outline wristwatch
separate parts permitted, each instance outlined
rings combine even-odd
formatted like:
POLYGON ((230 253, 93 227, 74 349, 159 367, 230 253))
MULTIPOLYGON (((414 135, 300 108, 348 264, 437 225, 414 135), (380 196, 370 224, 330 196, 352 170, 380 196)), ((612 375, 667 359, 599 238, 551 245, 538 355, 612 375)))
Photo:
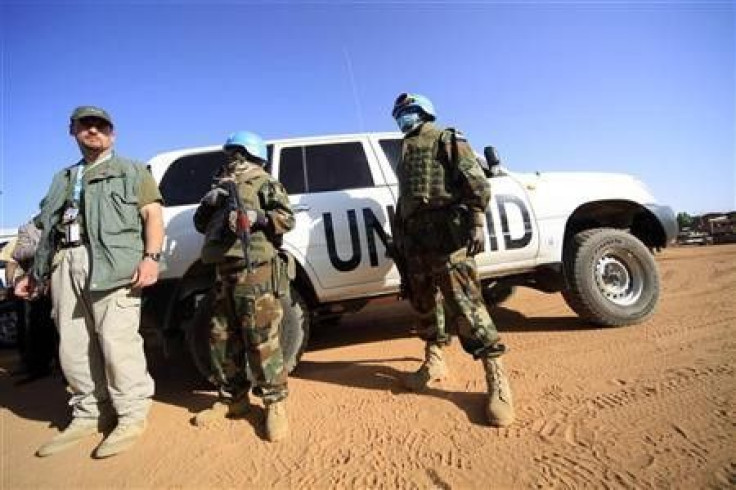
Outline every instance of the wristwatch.
POLYGON ((142 255, 145 260, 147 258, 152 260, 156 262, 159 262, 161 258, 161 254, 160 252, 154 253, 150 252, 146 252, 142 255))

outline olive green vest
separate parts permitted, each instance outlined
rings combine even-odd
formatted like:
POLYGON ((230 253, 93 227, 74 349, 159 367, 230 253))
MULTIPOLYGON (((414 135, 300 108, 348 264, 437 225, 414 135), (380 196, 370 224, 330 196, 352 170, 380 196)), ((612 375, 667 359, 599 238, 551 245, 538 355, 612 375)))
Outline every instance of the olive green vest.
POLYGON ((424 209, 436 209, 445 207, 455 203, 457 199, 453 194, 452 180, 454 179, 449 159, 446 153, 450 135, 449 130, 441 130, 431 123, 424 123, 420 128, 406 136, 403 143, 401 164, 397 168, 400 191, 402 217, 406 218, 418 211, 424 209))
MULTIPOLYGON (((241 242, 229 229, 227 224, 228 216, 227 206, 223 204, 212 216, 208 225, 201 254, 202 263, 214 263, 223 262, 227 257, 244 258, 241 242), (213 228, 217 232, 212 232, 213 228)), ((253 167, 245 172, 235 172, 234 176, 243 208, 264 212, 259 194, 261 188, 272 178, 261 167, 253 167)), ((252 230, 250 237, 249 255, 252 263, 259 264, 271 261, 276 254, 274 246, 268 238, 264 230, 252 230)))
MULTIPOLYGON (((143 223, 138 206, 138 192, 144 172, 148 172, 145 166, 113 154, 111 159, 99 165, 89 177, 84 189, 83 200, 85 234, 87 238, 91 265, 89 288, 94 291, 103 291, 130 284, 132 276, 143 256, 144 246, 143 223)), ((70 195, 76 170, 73 165, 56 174, 49 191, 42 202, 40 214, 35 220, 42 232, 35 258, 32 274, 39 279, 44 279, 50 274, 52 257, 60 245, 57 228, 66 201, 70 195)))
POLYGON ((461 185, 458 177, 456 135, 455 130, 450 128, 441 130, 431 123, 427 122, 405 136, 402 151, 402 160, 397 169, 400 191, 396 227, 399 231, 405 254, 437 254, 448 255, 466 246, 470 227, 468 213, 457 205, 461 202, 461 185))

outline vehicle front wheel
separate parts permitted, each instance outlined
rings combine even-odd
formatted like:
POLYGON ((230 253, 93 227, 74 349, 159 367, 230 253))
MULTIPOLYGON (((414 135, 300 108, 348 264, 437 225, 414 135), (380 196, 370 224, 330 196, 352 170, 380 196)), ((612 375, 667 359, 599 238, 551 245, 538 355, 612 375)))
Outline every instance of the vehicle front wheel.
POLYGON ((294 370, 306 349, 308 343, 310 331, 310 317, 307 304, 297 290, 292 286, 289 296, 280 298, 284 315, 281 326, 280 343, 283 353, 285 366, 289 374, 294 370))
MULTIPOLYGON (((282 321, 280 335, 280 345, 283 353, 285 367, 288 373, 292 372, 298 363, 308 344, 310 325, 310 318, 307 306, 299 293, 292 286, 290 295, 280 298, 284 316, 282 321)), ((194 363, 201 374, 208 380, 212 380, 212 373, 209 344, 210 332, 210 320, 213 314, 214 296, 214 290, 209 290, 199 301, 196 312, 186 327, 186 341, 194 363)), ((248 375, 252 380, 252 375, 249 369, 248 375)))
POLYGON ((658 268, 652 254, 635 236, 621 230, 606 228, 598 228, 579 232, 573 239, 565 259, 565 272, 568 287, 563 292, 563 296, 569 306, 581 317, 603 326, 618 326, 642 322, 652 315, 658 302, 660 288, 658 268))

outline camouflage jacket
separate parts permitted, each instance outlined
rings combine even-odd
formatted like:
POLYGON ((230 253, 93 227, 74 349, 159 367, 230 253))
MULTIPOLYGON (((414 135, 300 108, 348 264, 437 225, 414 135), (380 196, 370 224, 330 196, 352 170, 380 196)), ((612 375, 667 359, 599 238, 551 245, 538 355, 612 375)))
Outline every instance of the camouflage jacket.
MULTIPOLYGON (((234 178, 244 208, 263 212, 267 218, 266 227, 254 227, 251 231, 249 254, 253 263, 264 263, 273 259, 281 242, 281 236, 293 228, 295 223, 294 215, 289 202, 288 195, 283 186, 260 167, 252 165, 237 165, 232 168, 225 167, 221 173, 222 178, 234 178)), ((243 258, 242 246, 236 236, 229 229, 227 211, 225 203, 218 207, 213 207, 202 203, 195 212, 194 219, 195 228, 205 235, 201 256, 203 263, 218 263, 228 257, 243 258)))

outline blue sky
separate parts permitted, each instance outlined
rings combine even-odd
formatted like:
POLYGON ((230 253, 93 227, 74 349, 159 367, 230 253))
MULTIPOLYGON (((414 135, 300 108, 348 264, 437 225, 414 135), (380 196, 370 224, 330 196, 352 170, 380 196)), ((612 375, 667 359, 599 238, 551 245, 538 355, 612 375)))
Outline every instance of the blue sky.
POLYGON ((0 0, 0 164, 0 228, 15 227, 33 213, 55 171, 78 160, 78 149, 67 133, 68 116, 75 105, 94 104, 108 108, 116 123, 118 152, 143 161, 162 151, 221 143, 232 130, 249 129, 267 138, 396 129, 389 115, 393 98, 402 91, 422 92, 434 101, 441 123, 461 128, 477 148, 494 143, 507 167, 517 171, 614 171, 634 174, 648 184, 659 201, 691 214, 736 209, 736 8, 731 1, 385 2, 203 2, 169 1, 85 2, 0 0))

